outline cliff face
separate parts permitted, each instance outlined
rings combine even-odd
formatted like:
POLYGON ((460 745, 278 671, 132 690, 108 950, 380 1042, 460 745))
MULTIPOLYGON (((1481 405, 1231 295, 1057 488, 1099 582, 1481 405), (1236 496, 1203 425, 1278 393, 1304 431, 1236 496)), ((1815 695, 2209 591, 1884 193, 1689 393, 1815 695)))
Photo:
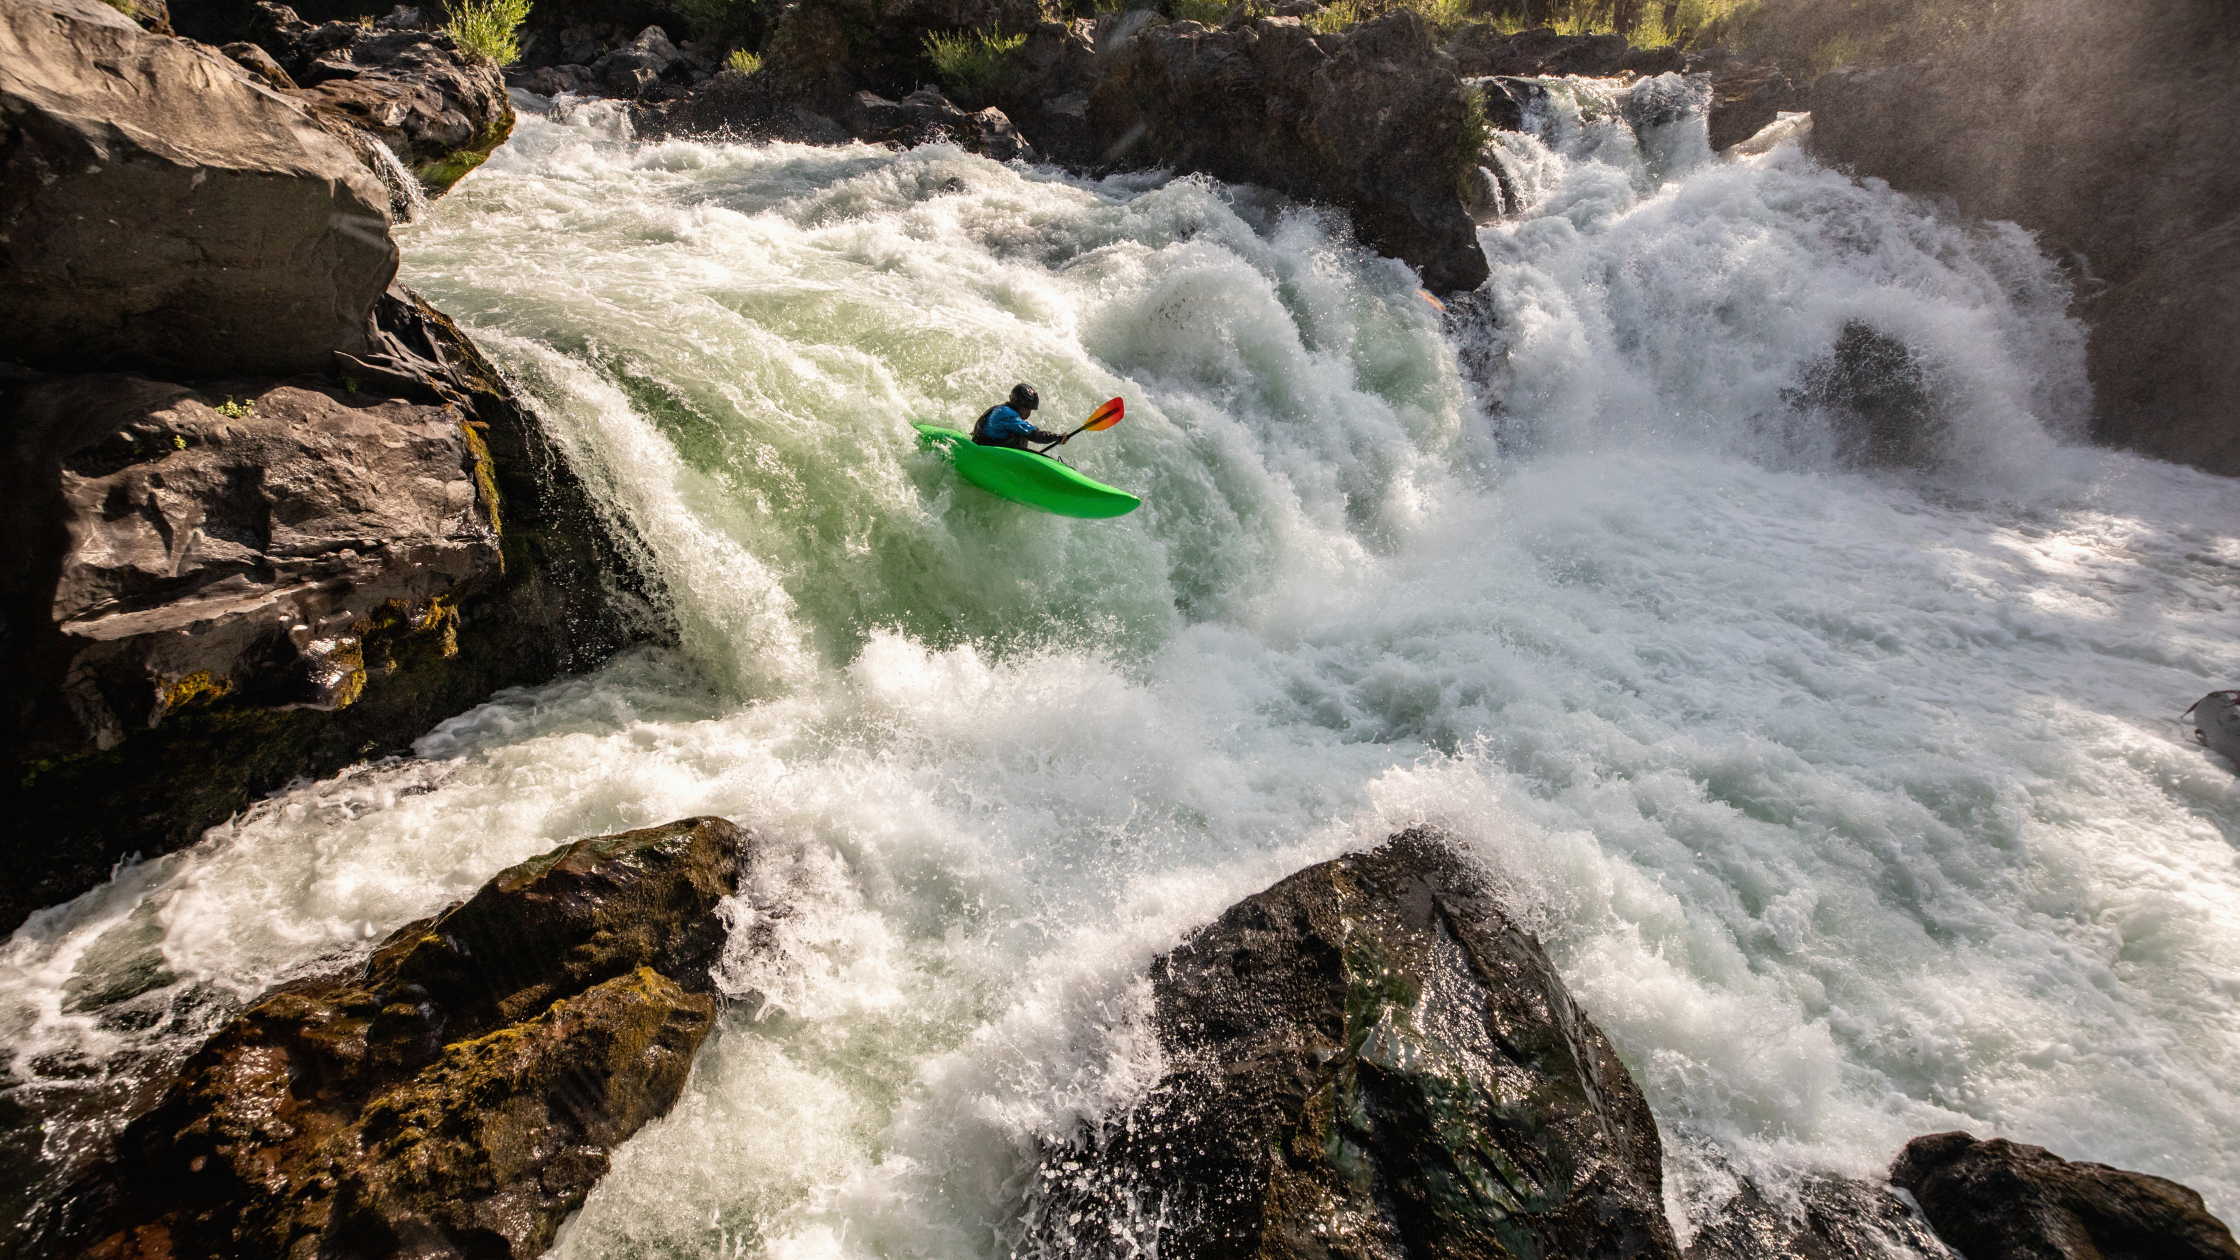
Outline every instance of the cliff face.
POLYGON ((2095 395, 2095 437, 2226 475, 2240 475, 2240 373, 2240 194, 2240 34, 2225 0, 2050 0, 2026 11, 2029 20, 1975 39, 1944 58, 1889 68, 1847 68, 1822 76, 1812 87, 1813 147, 1825 158, 1903 189, 1950 197, 1966 215, 2012 220, 2038 233, 2049 251, 2078 263, 2079 311, 2092 326, 2087 359, 2095 395))
POLYGON ((399 254, 389 235, 389 190, 307 105, 217 51, 137 27, 95 0, 13 0, 0 10, 0 149, 9 177, 0 207, 0 317, 17 360, 0 368, 1 644, 10 672, 0 757, 11 804, 0 849, 13 874, 0 898, 0 931, 99 882, 122 856, 181 847, 267 790, 399 747, 502 686, 540 681, 664 629, 645 604, 627 547, 601 519, 539 423, 455 325, 392 282, 399 254))

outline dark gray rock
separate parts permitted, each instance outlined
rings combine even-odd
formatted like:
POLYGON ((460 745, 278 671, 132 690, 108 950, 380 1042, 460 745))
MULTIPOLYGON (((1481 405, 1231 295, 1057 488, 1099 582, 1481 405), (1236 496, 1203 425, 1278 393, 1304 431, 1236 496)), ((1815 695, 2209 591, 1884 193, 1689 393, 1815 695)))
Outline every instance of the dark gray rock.
POLYGON ((2227 0, 2085 0, 2052 6, 1931 60, 1893 67, 1846 67, 1820 77, 1811 87, 1812 147, 1822 158, 1904 189, 1951 198, 1962 214, 2017 223, 2036 232, 2050 254, 2073 262, 2081 313, 2092 326, 2086 360, 2094 392, 2094 433, 2100 440, 2229 475, 2240 475, 2240 426, 2232 423, 2240 386, 2240 304, 2240 179, 2240 30, 2227 0))
POLYGON ((1476 163, 1476 137, 1467 133, 1468 101, 1452 58, 1434 48, 1430 29, 1413 10, 1400 9, 1341 35, 1313 35, 1295 19, 1268 18, 1219 32, 1188 21, 1146 28, 1109 53, 1088 105, 1102 163, 1114 167, 1161 167, 1263 186, 1346 209, 1363 244, 1416 266, 1428 288, 1439 291, 1475 289, 1490 273, 1463 200, 1464 176, 1476 163))
POLYGON ((1830 427, 1838 458, 1851 465, 1866 467, 1922 467, 1933 463, 1941 452, 1949 428, 1918 359, 1906 344, 1863 321, 1846 322, 1829 352, 1808 366, 1799 385, 1783 392, 1787 402, 1808 418, 1830 427))
POLYGON ((350 151, 293 102, 209 48, 143 30, 98 0, 13 0, 0 9, 0 144, 0 341, 14 361, 51 370, 135 369, 212 376, 325 370, 334 350, 365 345, 368 313, 395 273, 399 255, 387 232, 387 192, 350 151))
POLYGON ((2240 691, 2227 690, 2209 693, 2186 711, 2195 719, 2195 740, 2240 767, 2240 691))
POLYGON ((1538 944, 1503 915, 1478 875, 1433 833, 1407 831, 1375 851, 1311 867, 1236 905, 1152 966, 1156 1024, 1166 1072, 1143 1101, 1047 1154, 1032 1183, 1025 1255, 1081 1257, 1452 1256, 1678 1257, 1661 1205, 1661 1149, 1653 1117, 1607 1040, 1571 999, 1538 944))
POLYGON ((161 1102, 125 1129, 114 1159, 79 1178, 51 1226, 53 1240, 91 1255, 281 1257, 312 1255, 537 1257, 607 1168, 609 1151, 673 1104, 716 1011, 708 972, 726 935, 715 906, 735 889, 755 838, 722 818, 701 818, 569 844, 499 874, 465 903, 397 930, 365 963, 341 975, 285 984, 253 1003, 184 1064, 161 1102))
POLYGON ((0 767, 16 790, 0 849, 13 874, 0 898, 0 931, 101 881, 126 853, 162 853, 189 843, 263 792, 398 747, 495 690, 593 664, 627 642, 670 633, 645 602, 630 544, 612 536, 532 414, 455 326, 401 289, 385 296, 358 355, 329 355, 340 379, 223 379, 190 386, 123 376, 33 378, 0 388, 0 424, 11 437, 0 465, 0 507, 12 545, 0 570, 0 645, 13 664, 0 767))
POLYGON ((1917 1137, 1910 1142, 1891 1170, 1891 1182, 1912 1192, 1940 1238, 1971 1260, 2240 1260, 2240 1247, 2227 1227, 2207 1212, 2200 1194, 2174 1181, 2094 1163, 2065 1161, 2042 1148, 1999 1139, 1983 1141, 1958 1131, 1917 1137))
POLYGON ((332 22, 314 27, 284 5, 259 3, 250 39, 265 50, 301 87, 295 99, 345 133, 362 135, 386 146, 432 195, 440 195, 482 162, 510 135, 515 119, 500 71, 464 58, 446 32, 332 22))
POLYGON ((1699 1226, 1684 1255, 1690 1260, 1958 1260, 1938 1239, 1921 1216, 1886 1186, 1845 1178, 1811 1175, 1799 1187, 1793 1212, 1775 1206, 1746 1178, 1735 1195, 1699 1226))

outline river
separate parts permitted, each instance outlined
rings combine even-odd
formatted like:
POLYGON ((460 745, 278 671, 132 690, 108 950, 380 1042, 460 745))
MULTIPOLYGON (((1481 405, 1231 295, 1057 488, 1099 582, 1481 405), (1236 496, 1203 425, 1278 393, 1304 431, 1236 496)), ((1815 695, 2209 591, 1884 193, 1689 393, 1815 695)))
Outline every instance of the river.
POLYGON ((588 675, 498 696, 391 759, 282 793, 188 851, 141 865, 22 928, 0 952, 0 1013, 21 1088, 78 1100, 47 1125, 44 1157, 60 1164, 112 1133, 118 1102, 270 981, 351 953, 564 839, 715 812, 759 829, 763 854, 734 919, 766 919, 780 948, 723 962, 729 1005, 674 1113, 635 1136, 556 1247, 556 1256, 1006 1256, 1035 1145, 1126 1099, 1158 1070, 1139 977, 1147 961, 1235 899, 1308 864, 1430 820, 1485 860, 1646 1091, 1667 1142, 1667 1203, 1681 1230, 1740 1173, 1876 1172, 1912 1134, 1966 1127, 2188 1182, 2228 1221, 2240 1212, 2240 789, 2175 719, 2200 694, 2240 682, 2240 483, 2085 445, 2082 340, 2063 273, 2012 225, 1983 225, 1817 166, 1791 142, 1733 162, 1709 156, 1699 114, 1635 132, 1597 84, 1555 87, 1512 169, 1517 214, 1482 230, 1494 279, 1446 313, 1327 214, 1199 178, 1080 178, 955 151, 633 142, 611 105, 541 114, 403 237, 406 279, 466 325, 537 403, 605 506, 637 533, 683 634, 677 651, 635 651, 588 675), (964 422, 1025 380, 1058 426, 1118 394, 1127 420, 1065 448, 1083 472, 1143 496, 1142 510, 1109 523, 1045 517, 974 491, 911 441, 910 419, 964 422), (1847 326, 1901 343, 1935 440, 1913 464, 1862 465, 1813 388, 1847 326))

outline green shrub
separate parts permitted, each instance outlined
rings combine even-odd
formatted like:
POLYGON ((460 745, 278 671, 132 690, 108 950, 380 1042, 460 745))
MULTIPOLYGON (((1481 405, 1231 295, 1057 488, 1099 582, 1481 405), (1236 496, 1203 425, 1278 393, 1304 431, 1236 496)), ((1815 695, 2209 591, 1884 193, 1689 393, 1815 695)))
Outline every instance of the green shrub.
POLYGON ((452 20, 445 27, 468 60, 496 67, 507 66, 518 60, 520 53, 517 31, 529 14, 531 0, 452 0, 452 20))
POLYGON ((761 56, 747 49, 741 48, 732 51, 727 59, 728 66, 742 75, 751 76, 760 72, 763 67, 763 60, 761 56))
POLYGON ((1196 21, 1211 27, 1219 27, 1225 21, 1232 6, 1224 0, 1170 0, 1174 19, 1196 21))
POLYGON ((253 404, 241 402, 229 395, 225 401, 213 409, 220 414, 232 419, 245 419, 251 415, 253 404))
POLYGON ((924 51, 945 86, 976 96, 992 91, 1004 78, 1006 57, 1025 42, 1025 34, 1003 37, 987 32, 929 34, 924 41, 924 51))

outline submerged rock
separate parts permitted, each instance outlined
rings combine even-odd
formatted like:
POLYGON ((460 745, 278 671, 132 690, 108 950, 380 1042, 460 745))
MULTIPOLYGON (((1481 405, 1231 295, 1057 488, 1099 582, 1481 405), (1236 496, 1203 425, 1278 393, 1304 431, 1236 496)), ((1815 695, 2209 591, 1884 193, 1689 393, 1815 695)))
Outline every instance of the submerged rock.
POLYGON ((387 233, 387 192, 350 150, 291 101, 210 48, 142 29, 99 0, 12 0, 0 9, 0 338, 12 363, 56 371, 136 369, 218 376, 324 371, 334 350, 365 347, 367 311, 394 277, 400 255, 387 233))
POLYGON ((1829 352, 1808 366, 1799 385, 1783 392, 1793 409, 1827 424, 1839 459, 1850 465, 1872 467, 1920 467, 1934 463, 1944 446, 1948 428, 1924 368, 1907 344, 1863 321, 1853 320, 1843 326, 1829 352))
POLYGON ((1773 1204, 1748 1179, 1741 1179, 1737 1192, 1698 1227, 1684 1255, 1690 1260, 1959 1260, 1914 1210, 1887 1187, 1866 1181, 1828 1176, 1808 1176, 1797 1190, 1792 1211, 1773 1204))
POLYGON ((2186 711, 2195 718, 2195 740, 2240 767, 2240 691, 2227 690, 2209 693, 2186 711))
POLYGON ((2093 1163, 2065 1161, 2042 1148, 1999 1139, 1982 1141, 1959 1131, 1914 1137, 1891 1169, 1891 1182, 1912 1192, 1941 1239, 1973 1260, 2240 1260, 2240 1248, 2229 1229, 2208 1212, 2199 1193, 2167 1179, 2093 1163))
POLYGON ((1433 833, 1411 830, 1374 851, 1311 867, 1238 904, 1153 965, 1154 1018, 1167 1070, 1145 1099, 1047 1156, 1032 1185, 1026 1254, 1057 1256, 1457 1256, 1678 1257, 1661 1205, 1661 1145, 1645 1101, 1606 1039, 1571 999, 1537 942, 1507 919, 1474 872, 1433 833))
POLYGON ((734 890, 755 838, 721 818, 702 818, 572 843, 501 873, 465 903, 400 929, 349 974, 282 985, 245 1010, 184 1065, 163 1101, 124 1131, 114 1160, 81 1179, 61 1211, 64 1239, 83 1255, 200 1257, 538 1255, 606 1169, 609 1151, 674 1103, 716 1010, 709 973, 725 937, 715 907, 734 890))

